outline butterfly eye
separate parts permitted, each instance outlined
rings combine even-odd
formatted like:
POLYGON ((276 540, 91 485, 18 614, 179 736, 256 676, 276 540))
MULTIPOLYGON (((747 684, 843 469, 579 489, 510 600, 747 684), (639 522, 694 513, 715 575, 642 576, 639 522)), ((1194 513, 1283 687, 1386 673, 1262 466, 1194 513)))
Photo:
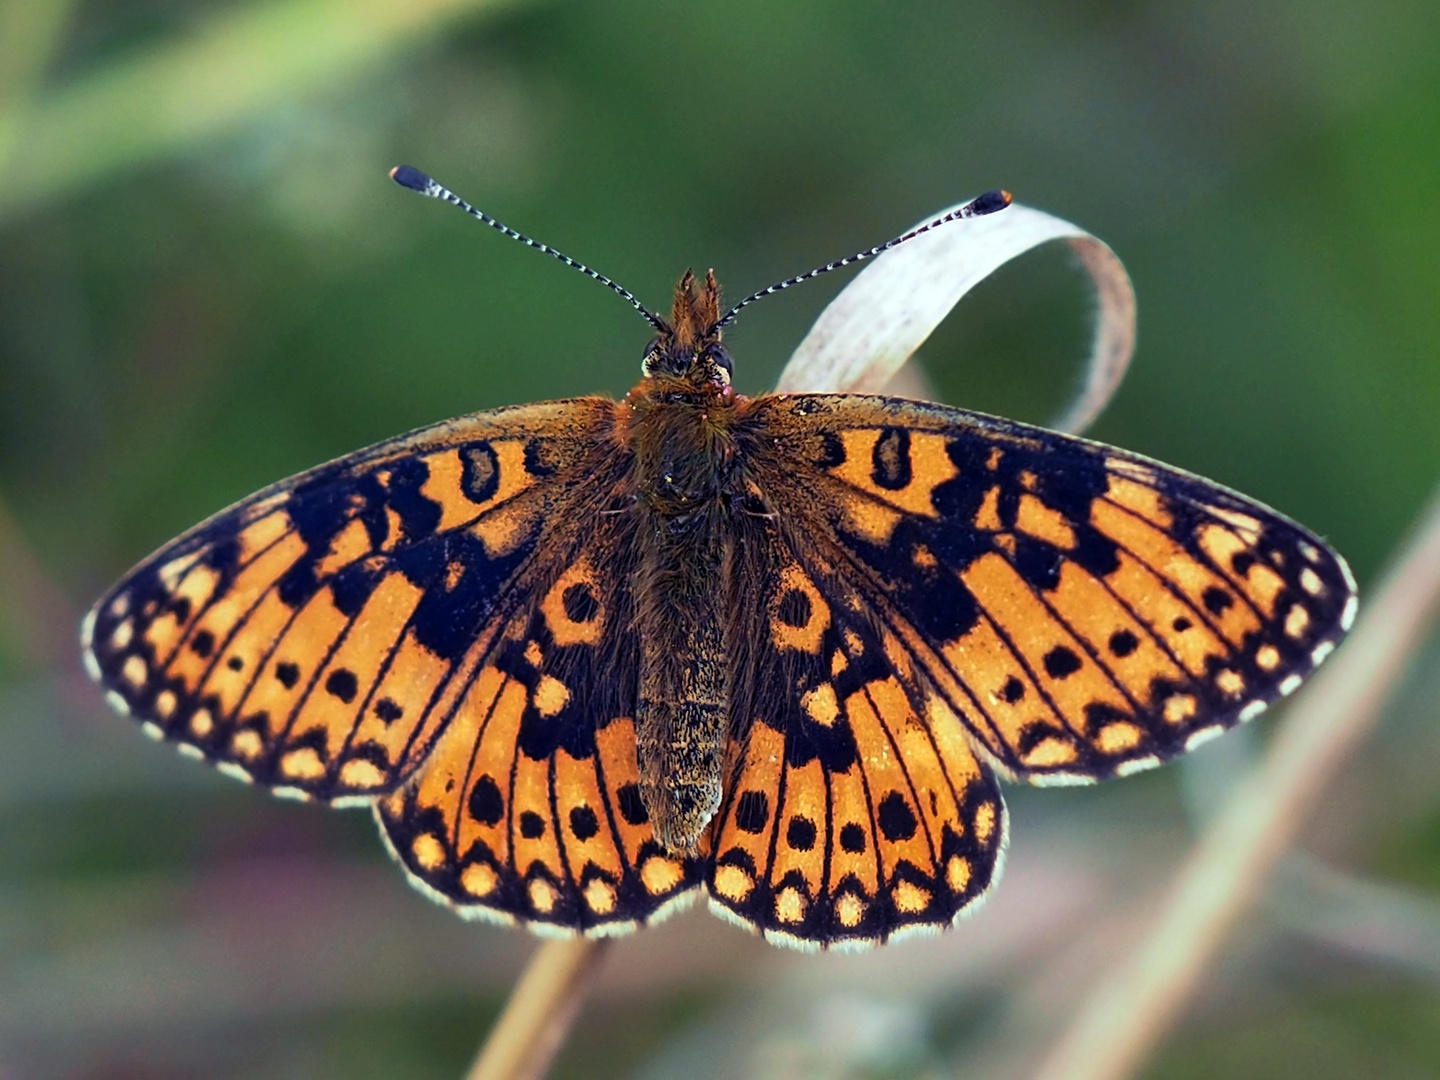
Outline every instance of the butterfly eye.
POLYGON ((661 346, 661 338, 657 335, 647 346, 643 354, 641 368, 642 374, 648 377, 652 375, 662 357, 661 346))
POLYGON ((705 358, 713 364, 722 377, 721 381, 728 386, 733 380, 733 362, 728 352, 722 345, 714 344, 706 349, 705 358))

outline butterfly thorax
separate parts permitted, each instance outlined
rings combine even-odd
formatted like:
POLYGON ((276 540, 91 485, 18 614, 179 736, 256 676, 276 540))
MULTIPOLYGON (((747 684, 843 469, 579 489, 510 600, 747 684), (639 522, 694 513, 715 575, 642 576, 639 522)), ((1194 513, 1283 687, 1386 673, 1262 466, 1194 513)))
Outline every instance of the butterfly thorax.
POLYGON ((688 272, 677 291, 673 322, 647 349, 644 379, 626 399, 629 413, 627 436, 632 453, 638 572, 634 579, 634 611, 641 644, 641 679, 636 720, 641 795, 658 841, 672 851, 692 851, 720 804, 729 719, 725 631, 731 590, 732 526, 736 504, 746 496, 735 436, 744 401, 729 386, 729 359, 711 328, 718 317, 718 289, 711 275, 699 295, 688 272))

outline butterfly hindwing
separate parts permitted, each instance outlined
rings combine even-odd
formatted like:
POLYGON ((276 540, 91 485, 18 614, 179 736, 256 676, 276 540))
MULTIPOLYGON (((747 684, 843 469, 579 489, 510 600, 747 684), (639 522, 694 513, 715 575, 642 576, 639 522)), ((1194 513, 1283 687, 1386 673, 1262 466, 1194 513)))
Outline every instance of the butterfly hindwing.
POLYGON ((83 630, 87 662, 117 708, 145 722, 147 730, 250 780, 299 795, 329 800, 360 798, 392 788, 424 759, 455 709, 458 690, 487 654, 546 537, 576 504, 604 496, 605 466, 594 460, 595 430, 609 418, 608 403, 584 399, 477 414, 404 435, 282 482, 209 519, 134 569, 93 609, 83 630))
POLYGON ((1207 481, 1125 452, 1051 432, 941 406, 892 399, 817 395, 770 399, 766 429, 790 469, 764 469, 762 485, 769 505, 808 508, 796 531, 832 553, 944 707, 966 725, 976 745, 1003 770, 1036 783, 1082 782, 1149 767, 1255 715, 1271 700, 1292 690, 1347 630, 1355 611, 1354 584, 1342 560, 1313 535, 1272 510, 1207 481))
POLYGON ((922 693, 911 671, 898 669, 895 645, 876 624, 859 595, 813 549, 803 564, 773 529, 768 537, 745 550, 749 595, 736 606, 747 624, 750 667, 736 679, 731 716, 746 729, 737 732, 726 798, 712 828, 713 859, 708 883, 716 910, 781 942, 804 947, 866 947, 906 933, 939 930, 982 897, 994 879, 1004 840, 1004 809, 994 775, 976 756, 960 723, 931 724, 924 718, 922 693))
POLYGON ((600 934, 630 930, 686 898, 700 882, 699 860, 664 852, 654 840, 639 792, 634 724, 638 655, 628 584, 610 574, 632 542, 630 519, 613 515, 558 574, 535 586, 531 600, 506 626, 497 647, 464 691, 453 720, 421 769, 401 789, 377 802, 377 815, 392 851, 423 890, 471 917, 526 923, 531 929, 600 934))

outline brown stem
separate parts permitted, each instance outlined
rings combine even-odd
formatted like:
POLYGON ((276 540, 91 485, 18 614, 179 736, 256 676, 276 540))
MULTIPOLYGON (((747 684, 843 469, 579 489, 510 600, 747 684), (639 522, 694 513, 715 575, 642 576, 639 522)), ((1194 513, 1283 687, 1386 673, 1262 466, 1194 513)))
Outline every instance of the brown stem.
POLYGON ((1426 626, 1440 608, 1440 494, 1438 490, 1425 516, 1363 614, 1354 634, 1290 709, 1259 766, 1241 782, 1182 867, 1143 939, 1098 981, 1072 1025, 1052 1049, 1036 1076, 1044 1080, 1120 1080, 1133 1074, 1168 1031, 1238 917, 1250 906, 1274 865, 1324 793, 1326 785, 1373 726, 1381 709, 1423 640, 1426 626))
POLYGON ((466 1080, 537 1080, 544 1075, 569 1031, 600 962, 608 949, 610 939, 574 938, 546 940, 533 955, 478 1056, 466 1076, 466 1080))

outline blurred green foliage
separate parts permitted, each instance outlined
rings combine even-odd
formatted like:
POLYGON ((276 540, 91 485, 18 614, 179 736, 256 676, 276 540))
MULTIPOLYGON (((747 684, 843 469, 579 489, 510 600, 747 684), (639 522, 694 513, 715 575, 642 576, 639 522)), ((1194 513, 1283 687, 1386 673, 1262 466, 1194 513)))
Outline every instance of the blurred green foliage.
MULTIPOLYGON (((0 67, 0 509, 46 581, 0 574, 0 887, 0 991, 31 995, 0 1015, 0 1071, 8 1075, 457 1075, 499 1003, 503 981, 272 1016, 210 1017, 198 1032, 162 1016, 69 1032, 34 1021, 70 1000, 60 955, 154 931, 207 872, 242 860, 289 857, 378 865, 384 858, 363 817, 272 804, 150 747, 73 680, 74 652, 54 649, 36 664, 33 640, 62 640, 87 602, 129 565, 183 528, 272 480, 413 426, 506 403, 628 388, 648 329, 602 288, 388 182, 389 166, 413 162, 506 222, 593 265, 661 308, 684 267, 713 267, 733 296, 879 240, 938 208, 995 185, 1095 232, 1124 258, 1139 293, 1140 345, 1132 374, 1095 435, 1203 473, 1264 499, 1327 535, 1370 582, 1440 472, 1440 6, 1416 0, 1341 5, 1044 1, 1030 5, 834 2, 666 4, 656 0, 395 4, 308 0, 43 4, 8 6, 0 67)), ((1256 1008, 1216 1004, 1153 1065, 1152 1076, 1431 1076, 1440 1065, 1437 980, 1324 964, 1247 984, 1256 1008)), ((1090 299, 1062 249, 1027 256, 975 290, 921 353, 946 400, 1037 421, 1053 413, 1087 344, 1090 299)), ((1440 878, 1440 768, 1411 770, 1400 813, 1375 769, 1342 804, 1368 808, 1332 854, 1434 890, 1440 878)), ((630 1075, 727 997, 694 971, 670 1003, 642 996, 591 1015, 560 1067, 574 1075, 630 1075)), ((830 278, 749 309, 729 338, 742 391, 763 391, 840 281, 830 278)), ((986 1034, 974 1001, 937 1010, 931 1047, 941 1063, 986 1034)), ((1433 730, 1435 698, 1411 694, 1400 732, 1433 730)), ((1171 772, 1137 789, 1141 804, 1174 807, 1171 772)), ((1020 798, 1035 819, 1063 804, 1020 798)), ((498 942, 499 930, 455 930, 498 942)))

